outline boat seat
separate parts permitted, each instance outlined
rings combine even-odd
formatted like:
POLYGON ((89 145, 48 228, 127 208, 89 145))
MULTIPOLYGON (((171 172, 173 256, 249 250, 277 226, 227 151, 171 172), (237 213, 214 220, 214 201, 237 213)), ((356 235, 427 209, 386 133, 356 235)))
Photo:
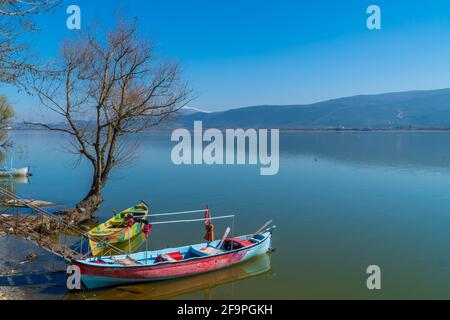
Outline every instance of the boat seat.
POLYGON ((189 249, 189 252, 194 255, 197 256, 205 256, 219 254, 223 252, 222 250, 209 246, 197 249, 191 246, 189 249))
POLYGON ((222 253, 223 251, 219 249, 213 247, 207 246, 208 247, 200 248, 199 250, 207 254, 207 255, 211 255, 218 254, 222 253))
POLYGON ((170 255, 166 254, 160 254, 160 256, 159 254, 155 260, 155 262, 157 262, 176 261, 176 259, 172 258, 170 255))
POLYGON ((140 262, 129 257, 124 259, 119 259, 115 260, 115 262, 123 265, 137 265, 141 264, 140 262))
POLYGON ((93 262, 92 260, 93 263, 102 264, 107 264, 109 263, 99 258, 97 260, 96 258, 93 262))
POLYGON ((170 252, 172 253, 162 254, 158 255, 156 259, 155 258, 155 262, 174 261, 182 260, 183 258, 183 257, 180 252, 170 252))
POLYGON ((237 238, 229 238, 227 239, 226 239, 223 246, 224 250, 238 249, 241 248, 250 246, 254 244, 254 243, 248 240, 237 238))
POLYGON ((141 210, 135 210, 131 212, 130 213, 130 214, 135 215, 143 215, 147 214, 147 211, 141 210))

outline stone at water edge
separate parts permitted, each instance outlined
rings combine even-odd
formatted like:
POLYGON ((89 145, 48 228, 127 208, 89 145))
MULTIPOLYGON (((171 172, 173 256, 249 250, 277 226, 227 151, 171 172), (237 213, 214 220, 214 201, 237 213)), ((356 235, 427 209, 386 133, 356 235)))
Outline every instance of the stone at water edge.
POLYGON ((25 257, 27 261, 31 262, 35 260, 38 256, 37 253, 33 252, 29 254, 25 257))

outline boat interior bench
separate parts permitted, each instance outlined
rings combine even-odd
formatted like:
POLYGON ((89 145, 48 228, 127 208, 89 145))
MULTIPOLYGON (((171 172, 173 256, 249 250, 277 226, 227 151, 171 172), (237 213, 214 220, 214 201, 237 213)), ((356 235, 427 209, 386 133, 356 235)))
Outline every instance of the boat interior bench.
POLYGON ((189 252, 190 256, 195 256, 199 257, 211 255, 219 254, 223 252, 224 251, 210 246, 208 246, 200 248, 195 248, 191 246, 189 249, 189 252))
POLYGON ((122 259, 113 259, 115 262, 124 265, 138 265, 142 264, 138 261, 129 257, 122 259))
POLYGON ((230 238, 225 240, 223 245, 222 248, 227 251, 235 249, 237 249, 250 246, 257 242, 253 242, 252 239, 248 240, 237 238, 230 238))
POLYGON ((173 252, 162 254, 160 254, 156 257, 155 262, 172 261, 172 262, 175 261, 183 260, 183 258, 182 254, 178 251, 177 252, 173 252))

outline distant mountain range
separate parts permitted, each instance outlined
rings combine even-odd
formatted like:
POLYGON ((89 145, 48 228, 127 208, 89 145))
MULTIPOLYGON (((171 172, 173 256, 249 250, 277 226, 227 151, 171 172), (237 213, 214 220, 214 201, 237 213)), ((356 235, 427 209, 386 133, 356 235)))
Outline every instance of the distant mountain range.
MULTIPOLYGON (((414 91, 354 96, 330 100, 311 104, 299 105, 264 105, 238 108, 220 112, 208 112, 192 107, 184 108, 174 116, 172 120, 157 128, 161 129, 168 129, 181 127, 192 128, 194 121, 201 120, 204 127, 227 128, 270 128, 311 130, 316 129, 345 130, 406 129, 443 129, 450 130, 450 88, 446 89, 414 91)), ((35 127, 17 123, 13 127, 17 129, 27 129, 35 127)), ((66 126, 63 122, 56 126, 66 126)))
POLYGON ((313 129, 409 129, 413 128, 424 129, 450 128, 450 88, 446 89, 401 92, 369 95, 361 95, 342 98, 304 105, 266 105, 238 108, 220 112, 195 112, 191 109, 187 112, 182 113, 172 124, 177 126, 192 127, 195 120, 203 120, 203 127, 232 128, 240 127, 248 128, 313 129))

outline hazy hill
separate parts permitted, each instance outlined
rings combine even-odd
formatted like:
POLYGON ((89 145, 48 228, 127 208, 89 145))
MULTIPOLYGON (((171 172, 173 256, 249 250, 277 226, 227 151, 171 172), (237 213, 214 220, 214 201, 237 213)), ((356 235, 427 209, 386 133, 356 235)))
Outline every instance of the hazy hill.
POLYGON ((239 108, 221 112, 206 113, 202 112, 190 112, 182 115, 177 122, 184 126, 191 127, 194 120, 202 120, 206 127, 232 127, 297 128, 357 128, 361 129, 388 128, 435 128, 450 127, 450 89, 441 89, 439 90, 415 91, 379 94, 373 95, 361 95, 336 99, 305 105, 285 105, 281 106, 265 105, 239 108))

